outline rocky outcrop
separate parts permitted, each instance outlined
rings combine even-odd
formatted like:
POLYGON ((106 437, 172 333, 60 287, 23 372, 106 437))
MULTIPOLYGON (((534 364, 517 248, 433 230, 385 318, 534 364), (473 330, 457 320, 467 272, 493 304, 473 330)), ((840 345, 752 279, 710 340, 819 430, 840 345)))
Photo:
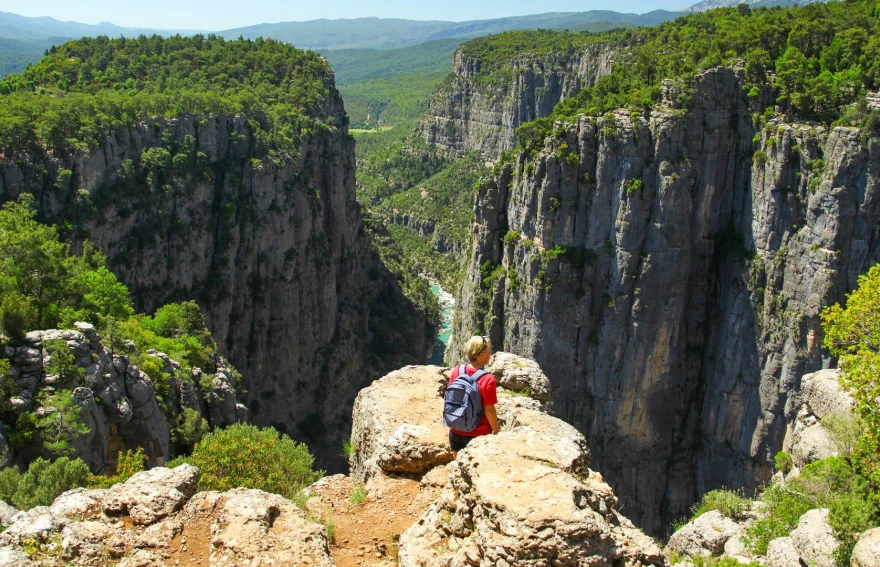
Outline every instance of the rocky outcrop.
POLYGON ((880 566, 880 527, 869 530, 861 535, 853 551, 851 561, 851 567, 876 567, 880 566))
MULTIPOLYGON (((203 370, 198 368, 191 374, 163 353, 151 351, 140 356, 159 358, 163 372, 168 374, 168 393, 160 404, 153 380, 125 355, 116 354, 106 347, 92 325, 85 323, 75 323, 76 330, 50 330, 29 332, 19 346, 7 346, 0 355, 8 359, 16 393, 9 403, 16 413, 31 412, 42 415, 56 411, 50 404, 41 404, 42 393, 71 391, 73 401, 81 407, 81 420, 89 432, 71 442, 75 457, 82 459, 95 474, 114 470, 118 451, 141 447, 148 459, 148 466, 161 465, 168 461, 171 444, 170 431, 176 427, 185 407, 194 410, 213 428, 222 427, 247 418, 246 408, 237 402, 235 375, 219 355, 213 355, 214 367, 203 369, 215 375, 211 389, 203 391, 199 378, 203 370), (65 375, 54 372, 53 358, 62 356, 57 348, 67 348, 71 365, 65 375)), ((49 457, 39 437, 19 448, 13 448, 7 456, 24 467, 38 456, 49 457)))
POLYGON ((744 529, 737 522, 716 510, 712 510, 701 515, 674 533, 669 539, 668 548, 683 555, 692 556, 717 556, 722 554, 728 541, 733 537, 742 533, 744 529))
MULTIPOLYGON (((265 116, 215 115, 154 119, 129 129, 116 130, 91 152, 31 160, 0 161, 0 201, 14 199, 24 191, 35 193, 41 220, 69 223, 74 240, 87 237, 107 254, 110 267, 130 289, 139 311, 151 312, 170 300, 195 299, 200 304, 219 348, 240 372, 251 421, 258 425, 271 425, 312 446, 321 467, 342 468, 338 447, 350 428, 351 406, 358 391, 391 368, 422 361, 433 331, 371 251, 355 197, 354 139, 348 134, 346 115, 328 67, 325 97, 311 130, 304 127, 300 148, 270 155, 264 139, 271 125, 265 116), (169 152, 169 165, 148 171, 142 154, 162 148, 169 152), (61 167, 72 172, 70 183, 57 180, 61 167)), ((219 412, 227 417, 231 408, 225 406, 219 412)))
POLYGON ((829 417, 840 420, 854 420, 853 410, 854 402, 850 394, 843 389, 840 380, 840 371, 836 369, 829 369, 806 375, 802 378, 800 392, 796 392, 791 405, 796 408, 800 404, 796 419, 790 425, 783 448, 792 455, 794 466, 801 468, 808 463, 836 455, 840 452, 837 443, 827 425, 823 425, 823 420, 829 417))
POLYGON ((160 467, 134 475, 124 483, 107 490, 76 489, 59 496, 51 507, 35 508, 18 516, 16 521, 0 536, 0 565, 22 567, 33 565, 53 566, 60 565, 91 566, 106 565, 108 560, 123 567, 208 564, 242 565, 297 565, 332 566, 324 527, 307 520, 304 512, 282 497, 257 490, 240 488, 225 492, 196 492, 200 471, 187 464, 173 469, 160 467))
MULTIPOLYGON (((552 561, 560 565, 665 565, 665 561, 655 543, 629 522, 617 509, 617 498, 601 477, 587 467, 591 455, 585 439, 569 425, 548 415, 537 400, 500 391, 498 407, 501 434, 476 438, 452 463, 445 429, 440 422, 442 395, 449 370, 436 367, 408 367, 381 378, 359 396, 354 412, 356 454, 352 459, 353 474, 361 479, 433 470, 423 478, 438 479, 443 491, 424 515, 401 536, 399 558, 401 566, 466 565, 542 565, 552 561), (368 438, 365 431, 377 432, 368 438)), ((500 353, 495 356, 516 368, 515 357, 500 353)))
POLYGON ((610 479, 631 518, 652 534, 684 514, 701 493, 724 486, 754 490, 773 475, 772 460, 802 405, 795 402, 803 375, 831 364, 823 349, 819 312, 857 285, 857 277, 880 259, 876 235, 880 211, 876 206, 880 161, 879 140, 856 129, 785 123, 782 116, 752 120, 776 99, 769 87, 749 95, 741 71, 717 67, 698 76, 689 84, 665 84, 665 102, 644 115, 621 111, 557 125, 537 155, 520 154, 480 187, 470 264, 457 303, 450 359, 461 359, 460 345, 476 329, 482 329, 502 349, 536 360, 551 381, 553 412, 588 436, 596 468, 610 479), (690 98, 689 108, 677 107, 690 98))
POLYGON ((584 87, 591 86, 600 78, 610 72, 619 48, 603 44, 593 44, 578 51, 554 53, 542 56, 516 55, 500 69, 495 65, 487 65, 461 48, 454 54, 451 80, 435 92, 419 127, 419 133, 428 142, 456 154, 463 155, 476 151, 485 159, 491 161, 497 160, 502 151, 515 147, 515 129, 524 123, 548 116, 560 101, 575 95, 584 87))

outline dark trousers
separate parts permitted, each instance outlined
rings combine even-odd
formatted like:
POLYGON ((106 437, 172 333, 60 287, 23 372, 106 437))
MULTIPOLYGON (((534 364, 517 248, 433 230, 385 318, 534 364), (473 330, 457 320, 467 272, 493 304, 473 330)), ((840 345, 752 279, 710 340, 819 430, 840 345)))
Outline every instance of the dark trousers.
POLYGON ((454 452, 458 452, 464 449, 468 444, 474 437, 459 435, 450 430, 449 435, 449 442, 451 447, 454 452))

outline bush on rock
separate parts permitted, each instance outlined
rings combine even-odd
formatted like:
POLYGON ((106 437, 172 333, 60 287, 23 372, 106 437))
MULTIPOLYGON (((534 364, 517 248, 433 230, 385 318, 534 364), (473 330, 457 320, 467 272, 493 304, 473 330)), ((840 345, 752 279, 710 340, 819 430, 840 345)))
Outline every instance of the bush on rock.
POLYGON ((252 488, 278 494, 290 499, 294 498, 298 492, 321 478, 324 472, 313 470, 313 458, 305 445, 297 442, 271 428, 261 429, 253 425, 235 424, 227 428, 215 431, 205 436, 195 447, 191 456, 178 458, 167 465, 172 468, 183 463, 188 463, 200 469, 201 475, 199 490, 225 491, 239 487, 252 488))

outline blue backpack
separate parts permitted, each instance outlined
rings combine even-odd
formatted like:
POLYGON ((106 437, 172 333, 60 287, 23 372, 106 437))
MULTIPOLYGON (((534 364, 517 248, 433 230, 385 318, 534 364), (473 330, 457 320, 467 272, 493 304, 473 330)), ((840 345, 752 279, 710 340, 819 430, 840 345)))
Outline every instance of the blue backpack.
POLYGON ((489 373, 484 370, 477 370, 473 375, 469 376, 466 371, 466 365, 458 367, 458 377, 446 389, 443 417, 445 426, 464 432, 470 432, 474 430, 482 417, 484 412, 481 396, 477 383, 478 379, 489 373))

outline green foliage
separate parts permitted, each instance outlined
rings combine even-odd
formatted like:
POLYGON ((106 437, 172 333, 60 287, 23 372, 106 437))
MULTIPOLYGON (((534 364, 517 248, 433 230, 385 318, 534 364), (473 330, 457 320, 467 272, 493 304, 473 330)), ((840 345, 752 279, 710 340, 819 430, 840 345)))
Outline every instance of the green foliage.
POLYGON ((365 490, 362 486, 358 485, 359 486, 355 486, 349 498, 349 502, 353 505, 358 506, 364 503, 367 497, 367 494, 365 490))
POLYGON ((502 239, 505 244, 511 244, 513 245, 518 244, 521 238, 521 234, 520 231, 508 231, 502 239))
POLYGON ((836 447, 839 454, 843 456, 849 456, 858 445, 863 433, 863 429, 857 419, 848 413, 843 414, 833 414, 827 416, 821 420, 821 424, 829 433, 836 447))
POLYGON ((270 428, 260 429, 255 426, 244 424, 235 424, 226 428, 209 433, 195 447, 191 456, 178 459, 170 463, 169 467, 187 462, 201 470, 200 490, 211 490, 224 491, 239 487, 254 488, 292 498, 303 488, 320 479, 324 473, 312 470, 313 458, 305 446, 270 428))
POLYGON ((48 149, 56 156, 95 148, 106 135, 152 117, 240 113, 252 116, 264 113, 256 122, 255 143, 274 160, 288 159, 299 145, 302 134, 320 127, 316 119, 326 94, 325 82, 332 72, 326 62, 313 52, 304 52, 289 45, 268 39, 227 41, 214 35, 164 38, 155 36, 132 39, 85 38, 64 44, 19 75, 9 75, 0 80, 0 151, 8 157, 27 152, 39 156, 48 149))
POLYGON ((717 510, 727 517, 737 520, 743 519, 750 510, 752 506, 751 500, 745 498, 733 491, 722 489, 711 491, 705 494, 699 504, 694 506, 692 510, 692 521, 708 511, 717 510))
POLYGON ((82 421, 80 407, 73 399, 70 390, 61 390, 54 393, 43 393, 38 398, 39 405, 44 409, 41 413, 31 412, 20 414, 10 434, 10 444, 15 447, 21 447, 37 438, 41 441, 44 448, 55 456, 70 455, 72 451, 68 443, 90 431, 82 421))
POLYGON ((346 457, 346 459, 351 459, 357 452, 357 445, 355 441, 350 440, 342 442, 342 456, 346 457))
POLYGON ((35 329, 57 327, 59 323, 81 315, 83 319, 99 325, 105 317, 128 317, 132 312, 127 289, 104 266, 105 256, 89 244, 84 245, 82 257, 71 256, 69 245, 61 242, 56 228, 37 223, 31 194, 23 194, 18 201, 7 202, 0 210, 0 254, 5 260, 0 266, 0 322, 2 330, 14 338, 20 338, 25 332, 35 329))
POLYGON ((631 195, 642 189, 644 185, 641 179, 634 178, 629 180, 625 183, 625 187, 627 195, 631 195))
POLYGON ((0 500, 11 504, 16 493, 22 475, 18 468, 14 467, 7 467, 0 469, 0 500))
POLYGON ((86 480, 86 486, 92 489, 109 488, 116 484, 123 483, 137 473, 143 471, 146 459, 142 448, 138 447, 135 451, 128 450, 119 452, 117 464, 116 472, 113 476, 105 475, 90 475, 86 480))
POLYGON ((357 83, 340 85, 339 90, 345 102, 345 108, 353 128, 374 128, 380 125, 412 125, 422 116, 427 108, 429 97, 442 82, 449 71, 448 60, 443 70, 412 74, 405 76, 372 79, 357 83))
POLYGON ((876 487, 880 487, 880 410, 880 374, 877 370, 880 366, 880 265, 875 265, 864 275, 860 276, 858 288, 847 296, 845 309, 839 304, 826 308, 821 315, 825 335, 823 345, 839 358, 843 385, 851 391, 856 404, 856 413, 864 430, 863 437, 853 456, 876 487))
MULTIPOLYGON (((349 49, 327 50, 322 54, 332 66, 338 86, 362 84, 375 79, 397 78, 399 83, 404 83, 410 80, 410 75, 440 72, 449 73, 453 54, 462 41, 461 39, 444 39, 425 42, 413 46, 396 49, 381 50, 377 49, 349 49)), ((345 107, 348 111, 348 99, 345 107)))
POLYGON ((548 200, 548 212, 556 212, 561 206, 561 201, 556 197, 550 197, 548 200))
POLYGON ((50 362, 45 366, 44 370, 47 375, 54 375, 59 377, 63 381, 74 381, 77 385, 81 385, 81 382, 85 376, 85 368, 77 365, 75 356, 67 345, 67 341, 63 339, 56 339, 43 342, 43 348, 50 356, 50 362))
POLYGON ((766 152, 762 150, 757 150, 753 155, 753 161, 756 165, 761 166, 765 165, 768 160, 768 157, 766 152))
MULTIPOLYGON (((843 108, 857 100, 862 91, 880 86, 880 22, 875 16, 876 0, 855 0, 848 2, 815 3, 799 7, 744 10, 725 8, 690 14, 654 27, 611 31, 603 34, 577 34, 540 30, 507 33, 463 43, 462 51, 481 62, 477 78, 479 82, 496 84, 511 81, 514 71, 513 60, 526 54, 552 61, 555 56, 582 50, 589 45, 600 43, 622 51, 611 72, 577 94, 559 103, 550 116, 518 128, 518 142, 524 150, 539 148, 557 120, 572 122, 578 114, 600 116, 611 110, 624 107, 638 111, 660 101, 662 80, 676 79, 683 86, 702 70, 742 59, 746 64, 746 78, 756 86, 748 93, 756 99, 771 70, 775 72, 777 85, 782 91, 781 104, 788 103, 789 109, 797 117, 830 123, 839 117, 843 108)), ((686 87, 676 103, 686 109, 694 102, 686 87)), ((605 136, 614 136, 614 128, 610 126, 605 136)))
POLYGON ((754 554, 765 555, 770 541, 779 537, 785 537, 796 527, 800 516, 812 508, 813 504, 810 499, 795 493, 781 485, 775 484, 765 491, 761 499, 766 505, 767 516, 753 522, 746 532, 745 541, 754 554))
POLYGON ((199 412, 191 408, 184 408, 179 418, 178 426, 173 430, 174 440, 178 443, 187 447, 192 447, 201 441, 210 429, 209 425, 199 412))
POLYGON ((876 489, 846 458, 832 457, 806 465, 800 475, 788 482, 773 484, 762 494, 766 515, 752 523, 747 530, 746 541, 752 551, 761 555, 766 553, 768 543, 778 537, 785 537, 797 526, 799 518, 810 509, 829 508, 829 522, 840 545, 835 557, 840 567, 848 566, 851 552, 859 533, 877 524, 880 519, 880 501, 877 497, 876 489))
POLYGON ((38 506, 48 506, 62 493, 71 489, 84 486, 89 470, 85 463, 78 459, 72 460, 66 457, 62 457, 53 462, 40 458, 31 463, 27 472, 20 477, 16 491, 12 498, 12 502, 17 508, 26 510, 38 506))
POLYGON ((793 460, 792 456, 788 453, 784 451, 780 451, 775 455, 774 460, 774 465, 776 470, 781 472, 786 475, 792 470, 793 466, 793 460))

